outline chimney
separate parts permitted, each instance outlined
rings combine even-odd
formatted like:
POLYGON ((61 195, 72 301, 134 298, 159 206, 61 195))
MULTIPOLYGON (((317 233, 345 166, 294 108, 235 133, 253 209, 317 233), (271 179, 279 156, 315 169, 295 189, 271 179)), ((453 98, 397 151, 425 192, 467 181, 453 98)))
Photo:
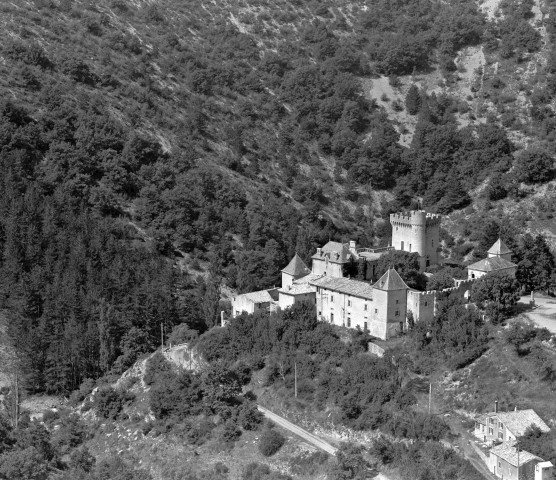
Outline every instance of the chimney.
POLYGON ((321 248, 317 248, 317 255, 322 256, 322 250, 321 248))
POLYGON ((498 402, 496 399, 495 404, 495 413, 498 413, 498 402))

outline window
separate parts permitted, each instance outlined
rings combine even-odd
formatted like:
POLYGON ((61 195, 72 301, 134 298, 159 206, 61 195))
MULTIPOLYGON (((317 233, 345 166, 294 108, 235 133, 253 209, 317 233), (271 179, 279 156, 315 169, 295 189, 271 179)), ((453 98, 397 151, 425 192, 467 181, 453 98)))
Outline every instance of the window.
POLYGON ((330 315, 330 319, 331 323, 334 323, 334 315, 332 312, 330 315))
POLYGON ((426 307, 428 304, 427 300, 426 302, 425 300, 424 306, 426 307))
POLYGON ((434 248, 434 240, 432 240, 432 245, 434 248))
POLYGON ((399 304, 399 300, 396 300, 396 304, 399 304))
POLYGON ((238 315, 239 315, 239 311, 237 309, 235 314, 238 315))
POLYGON ((395 313, 395 316, 399 316, 400 314, 399 310, 398 312, 397 310, 395 313))
POLYGON ((475 277, 475 275, 473 272, 471 276, 474 280, 475 277))
POLYGON ((364 330, 368 330, 368 324, 365 320, 364 325, 364 330))
POLYGON ((498 461, 498 467, 501 468, 501 463, 502 462, 498 461))
POLYGON ((489 429, 489 435, 493 435, 493 430, 490 426, 489 429))
POLYGON ((364 304, 364 310, 367 311, 368 309, 368 305, 366 304, 364 304))
POLYGON ((320 293, 320 287, 317 287, 316 292, 319 293, 320 293))
POLYGON ((351 327, 351 319, 349 316, 347 319, 347 326, 350 327, 351 327))
POLYGON ((409 252, 413 251, 412 250, 412 244, 409 244, 409 252))
POLYGON ((494 424, 494 418, 492 417, 489 418, 489 423, 492 424, 494 424))
POLYGON ((498 437, 499 439, 503 439, 503 432, 499 432, 498 435, 498 437))
POLYGON ((318 314, 319 318, 321 315, 321 311, 319 311, 318 314))
POLYGON ((349 308, 351 305, 351 300, 347 300, 349 301, 347 303, 349 308))
POLYGON ((502 429, 504 428, 504 426, 502 422, 499 423, 499 428, 502 429))
POLYGON ((379 313, 378 312, 378 309, 375 309, 375 314, 379 313))
POLYGON ((401 241, 401 249, 403 252, 404 248, 404 241, 401 241))
POLYGON ((334 303, 334 297, 332 294, 330 298, 331 303, 334 303))

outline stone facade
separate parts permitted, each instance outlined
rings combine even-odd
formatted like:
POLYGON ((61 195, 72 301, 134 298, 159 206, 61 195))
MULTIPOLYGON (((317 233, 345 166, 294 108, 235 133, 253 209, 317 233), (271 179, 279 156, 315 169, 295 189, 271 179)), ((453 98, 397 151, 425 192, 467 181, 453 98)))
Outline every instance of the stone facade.
POLYGON ((439 251, 440 245, 439 231, 441 220, 441 216, 436 214, 427 213, 424 211, 421 210, 417 211, 412 211, 407 214, 402 213, 390 214, 390 222, 392 226, 392 245, 395 250, 410 252, 417 252, 420 256, 419 260, 422 272, 429 266, 440 263, 439 251))
POLYGON ((406 301, 408 288, 395 270, 391 269, 387 272, 373 285, 365 282, 343 278, 324 276, 317 278, 309 283, 316 288, 316 295, 317 315, 320 320, 350 328, 359 328, 363 330, 368 330, 371 335, 382 339, 386 339, 396 335, 405 329, 406 317, 406 301))
POLYGON ((436 291, 428 291, 424 292, 408 289, 407 294, 407 311, 412 313, 414 322, 417 322, 421 320, 426 320, 434 317, 436 302, 436 291))
POLYGON ((517 265, 511 262, 511 252, 501 239, 498 239, 495 243, 489 250, 487 254, 487 258, 483 259, 468 266, 468 279, 472 280, 480 278, 488 274, 488 273, 499 272, 515 277, 517 269, 517 265))

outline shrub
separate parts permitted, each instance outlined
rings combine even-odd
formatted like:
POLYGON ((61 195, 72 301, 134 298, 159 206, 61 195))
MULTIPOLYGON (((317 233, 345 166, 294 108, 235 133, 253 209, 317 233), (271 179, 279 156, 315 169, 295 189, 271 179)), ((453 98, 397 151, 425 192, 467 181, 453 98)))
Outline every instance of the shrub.
POLYGON ((78 390, 73 391, 70 396, 69 401, 70 405, 75 406, 83 401, 92 391, 94 387, 94 381, 88 378, 83 380, 78 390))
POLYGON ((93 398, 93 407, 98 415, 104 418, 114 420, 120 417, 121 412, 125 404, 126 404, 133 400, 134 396, 133 394, 126 392, 121 392, 111 387, 103 387, 96 392, 93 398))
POLYGON ((221 439, 227 443, 232 443, 236 441, 241 435, 241 431, 233 420, 229 420, 224 424, 224 428, 221 433, 221 439))
POLYGON ((257 430, 263 422, 264 418, 263 414, 257 410, 256 405, 250 403, 246 403, 241 406, 238 418, 239 423, 242 428, 246 430, 257 430))
POLYGON ((543 150, 531 148, 523 151, 517 156, 516 163, 516 173, 519 180, 520 181, 530 184, 546 182, 552 180, 554 174, 553 159, 549 153, 543 150))
POLYGON ((161 352, 157 351, 146 363, 145 375, 144 375, 143 379, 146 385, 151 385, 153 384, 167 373, 172 372, 172 367, 161 352))
POLYGON ((270 429, 263 432, 259 441, 259 450, 264 456, 268 457, 273 455, 278 452, 285 442, 287 440, 284 436, 274 429, 270 429))
POLYGON ((463 368, 467 366, 473 362, 477 359, 488 349, 488 345, 483 345, 468 349, 450 358, 448 363, 450 368, 455 370, 463 368))

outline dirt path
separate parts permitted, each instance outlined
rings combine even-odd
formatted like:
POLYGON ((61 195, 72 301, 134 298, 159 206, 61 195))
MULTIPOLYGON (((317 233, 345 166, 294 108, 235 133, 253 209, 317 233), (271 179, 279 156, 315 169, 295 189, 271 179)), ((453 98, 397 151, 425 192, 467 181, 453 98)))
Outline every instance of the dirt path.
MULTIPOLYGON (((530 320, 539 326, 547 328, 550 332, 556 334, 556 298, 540 295, 535 295, 535 306, 532 310, 526 311, 523 315, 530 320)), ((521 298, 518 303, 525 306, 528 306, 530 301, 530 294, 521 298)))
POLYGON ((335 456, 338 449, 316 436, 296 425, 280 416, 261 406, 258 406, 258 410, 267 418, 284 428, 290 431, 320 449, 330 454, 335 456))

